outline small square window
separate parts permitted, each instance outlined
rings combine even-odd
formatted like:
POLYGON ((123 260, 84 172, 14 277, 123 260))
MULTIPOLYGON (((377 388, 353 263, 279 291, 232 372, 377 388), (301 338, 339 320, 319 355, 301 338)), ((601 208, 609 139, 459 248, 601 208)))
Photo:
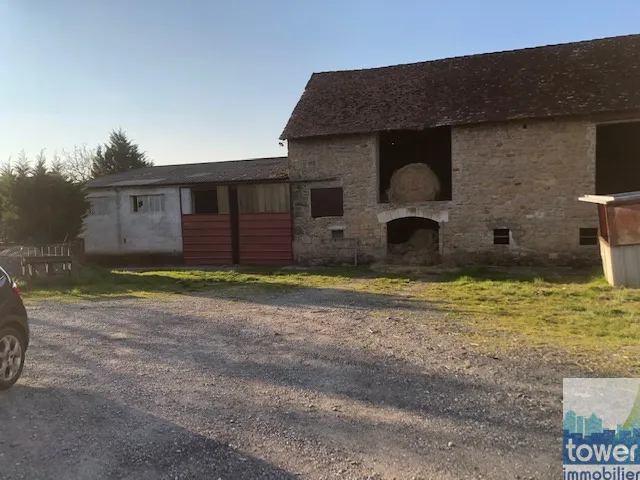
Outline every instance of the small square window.
POLYGON ((311 189, 310 195, 311 211, 312 218, 335 216, 343 216, 343 190, 340 186, 333 188, 317 188, 311 189))
POLYGON ((494 234, 493 243, 496 245, 508 245, 510 242, 510 229, 494 229, 493 234, 494 234))
POLYGON ((109 214, 109 203, 110 199, 107 197, 93 197, 89 199, 90 201, 90 207, 89 214, 95 216, 101 216, 109 214))
POLYGON ((579 228, 579 245, 598 245, 598 228, 579 228))
POLYGON ((193 203, 192 212, 195 214, 218 214, 218 198, 216 189, 210 189, 204 190, 196 189, 192 189, 192 205, 193 203))
POLYGON ((344 239, 344 230, 339 230, 335 229, 337 230, 331 230, 331 238, 334 239, 344 239))

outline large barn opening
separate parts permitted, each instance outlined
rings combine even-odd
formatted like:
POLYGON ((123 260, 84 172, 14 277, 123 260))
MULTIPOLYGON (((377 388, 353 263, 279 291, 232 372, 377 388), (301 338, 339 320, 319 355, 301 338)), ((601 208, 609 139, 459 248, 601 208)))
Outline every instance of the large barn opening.
POLYGON ((387 223, 387 262, 392 264, 426 266, 440 263, 439 246, 439 226, 437 222, 429 219, 418 217, 406 217, 393 220, 387 223))
POLYGON ((640 190, 640 122, 630 122, 626 123, 620 123, 597 125, 596 130, 596 194, 609 194, 640 190))
POLYGON ((445 126, 420 130, 400 130, 381 132, 379 139, 379 197, 381 203, 415 203, 434 200, 451 200, 452 192, 451 133, 451 127, 445 126), (420 166, 426 165, 428 169, 420 166))

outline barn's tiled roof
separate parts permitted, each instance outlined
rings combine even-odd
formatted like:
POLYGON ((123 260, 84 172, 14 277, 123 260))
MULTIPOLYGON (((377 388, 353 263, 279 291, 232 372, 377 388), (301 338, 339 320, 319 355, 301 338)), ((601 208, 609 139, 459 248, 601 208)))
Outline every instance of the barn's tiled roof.
POLYGON ((211 183, 226 183, 288 180, 288 174, 287 157, 274 157, 257 159, 219 162, 153 166, 109 175, 97 178, 88 183, 87 188, 96 188, 134 186, 189 185, 211 183))
POLYGON ((410 64, 359 70, 318 73, 312 75, 282 134, 282 139, 399 129, 415 129, 443 125, 455 125, 515 119, 592 114, 599 112, 614 112, 640 109, 640 34, 494 53, 474 55, 410 64))

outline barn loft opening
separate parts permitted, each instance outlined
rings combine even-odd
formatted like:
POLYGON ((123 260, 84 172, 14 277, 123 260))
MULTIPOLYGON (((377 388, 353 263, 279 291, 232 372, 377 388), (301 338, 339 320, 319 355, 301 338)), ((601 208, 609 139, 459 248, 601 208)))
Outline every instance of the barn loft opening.
POLYGON ((597 125, 596 130, 596 194, 609 194, 640 190, 640 122, 630 122, 626 123, 620 123, 597 125))
POLYGON ((446 126, 419 130, 398 130, 381 132, 379 139, 379 197, 381 203, 415 203, 432 200, 451 200, 452 190, 451 135, 451 128, 446 126), (432 178, 434 173, 437 180, 436 194, 431 195, 434 189, 432 178), (408 167, 397 174, 394 180, 394 173, 398 171, 404 167, 408 167), (421 169, 419 165, 426 165, 432 173, 427 169, 421 169), (415 168, 407 166, 412 164, 419 164, 415 168))
POLYGON ((388 263, 404 265, 434 265, 440 263, 439 246, 439 226, 437 222, 429 219, 418 217, 406 217, 393 220, 387 223, 387 259, 388 263))

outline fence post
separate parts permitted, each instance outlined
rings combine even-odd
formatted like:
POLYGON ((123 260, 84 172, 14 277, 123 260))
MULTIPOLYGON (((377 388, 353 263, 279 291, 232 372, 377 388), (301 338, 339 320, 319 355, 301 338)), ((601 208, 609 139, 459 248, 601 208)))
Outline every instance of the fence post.
POLYGON ((85 260, 85 246, 83 238, 77 238, 69 245, 69 252, 71 259, 71 264, 69 265, 70 275, 75 275, 79 274, 84 264, 85 260))

